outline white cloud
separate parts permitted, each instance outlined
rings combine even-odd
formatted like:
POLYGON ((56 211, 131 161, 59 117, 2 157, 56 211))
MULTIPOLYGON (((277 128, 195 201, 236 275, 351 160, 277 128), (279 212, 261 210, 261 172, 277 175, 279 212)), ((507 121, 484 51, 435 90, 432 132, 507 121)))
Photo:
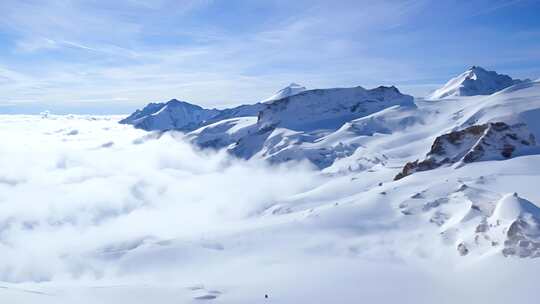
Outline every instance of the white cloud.
POLYGON ((161 240, 172 238, 191 240, 229 228, 234 230, 236 224, 272 205, 281 198, 303 191, 320 183, 321 179, 311 172, 307 166, 299 164, 294 167, 271 168, 264 164, 234 160, 223 153, 201 152, 169 134, 137 144, 132 141, 143 136, 142 132, 119 125, 114 121, 52 116, 43 120, 36 116, 24 118, 6 116, 1 118, 0 136, 6 144, 0 153, 0 248, 0 279, 10 281, 51 279, 57 275, 79 275, 79 272, 93 273, 95 255, 109 246, 116 246, 144 239, 161 240))
POLYGON ((210 24, 184 27, 182 23, 163 23, 170 35, 163 32, 163 28, 154 33, 161 20, 171 20, 195 10, 211 5, 211 1, 157 2, 148 7, 137 1, 122 5, 98 6, 76 2, 53 1, 46 6, 39 2, 3 3, 1 8, 6 14, 3 26, 17 32, 21 37, 17 44, 18 50, 35 53, 38 58, 41 51, 52 51, 41 64, 30 67, 11 62, 11 68, 18 70, 26 76, 27 82, 2 86, 6 101, 15 102, 19 100, 50 103, 92 100, 109 101, 110 96, 122 96, 132 102, 143 104, 149 101, 167 99, 175 97, 211 106, 257 101, 294 80, 309 86, 379 85, 371 79, 383 78, 389 65, 393 68, 393 75, 411 73, 410 67, 363 53, 361 44, 349 41, 352 35, 359 39, 371 39, 373 31, 387 20, 403 20, 401 9, 389 10, 391 4, 370 5, 363 9, 348 9, 347 5, 331 7, 323 2, 312 4, 305 10, 282 18, 275 23, 256 26, 257 30, 239 30, 235 33, 220 29, 210 24), (166 35, 166 45, 147 43, 143 40, 154 35, 166 35), (153 11, 146 20, 145 10, 153 11), (183 43, 186 38, 195 42, 183 43), (37 93, 32 87, 40 87, 37 93), (358 14, 365 16, 358 20, 358 14))
MULTIPOLYGON (((492 61, 498 65, 515 63, 515 57, 522 51, 511 48, 498 50, 499 56, 485 56, 485 49, 476 45, 487 32, 480 26, 468 26, 465 34, 457 30, 453 34, 444 32, 428 12, 439 9, 435 3, 426 1, 397 2, 393 1, 301 1, 295 2, 276 0, 254 4, 230 2, 230 10, 223 11, 224 1, 126 1, 113 3, 66 1, 55 0, 47 3, 37 2, 3 1, 0 5, 4 17, 0 22, 0 29, 13 34, 14 41, 9 59, 0 60, 3 66, 24 76, 24 81, 0 83, 4 102, 28 102, 54 104, 95 101, 112 106, 120 103, 110 99, 121 95, 126 104, 142 106, 148 102, 178 98, 206 106, 220 106, 259 101, 291 82, 297 82, 311 88, 320 87, 397 85, 406 93, 425 94, 432 88, 431 83, 444 81, 454 73, 470 64, 489 65, 492 61), (235 16, 232 12, 256 14, 261 16, 235 16), (422 22, 433 24, 433 28, 424 26, 422 22), (459 45, 451 42, 461 38, 459 45), (35 63, 28 64, 27 57, 35 63), (450 34, 454 35, 439 41, 450 34)), ((463 7, 442 4, 441 20, 467 20, 464 12, 492 6, 477 2, 463 7)), ((501 45, 512 45, 510 36, 500 36, 495 28, 489 37, 501 45)), ((534 77, 523 68, 517 76, 534 77)), ((519 60, 534 60, 533 55, 522 55, 519 60)), ((535 48, 524 48, 532 54, 535 48)))

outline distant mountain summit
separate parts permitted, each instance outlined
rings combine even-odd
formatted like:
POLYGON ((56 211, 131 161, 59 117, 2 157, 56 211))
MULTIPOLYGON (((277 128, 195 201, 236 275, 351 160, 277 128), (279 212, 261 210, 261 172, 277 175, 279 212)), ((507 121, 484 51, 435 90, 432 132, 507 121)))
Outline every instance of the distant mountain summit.
POLYGON ((229 108, 221 110, 215 109, 208 109, 183 101, 178 101, 176 98, 164 103, 150 103, 141 110, 137 110, 126 118, 119 121, 122 124, 131 124, 136 128, 148 131, 156 131, 177 130, 187 132, 221 120, 239 117, 256 116, 259 111, 263 109, 266 105, 259 103, 248 105, 241 105, 233 108, 229 108))
POLYGON ((349 88, 339 88, 310 90, 268 103, 266 108, 259 113, 258 121, 260 128, 277 127, 284 127, 295 130, 337 129, 350 120, 363 117, 394 105, 413 105, 413 97, 401 94, 397 88, 381 86, 370 90, 359 87, 349 88))
POLYGON ((448 97, 461 96, 489 95, 516 84, 524 82, 523 80, 513 79, 507 75, 497 73, 493 71, 488 71, 478 66, 474 66, 469 69, 458 76, 449 80, 445 85, 428 96, 429 99, 439 99, 448 97))
POLYGON ((300 85, 295 83, 291 83, 290 85, 280 90, 270 97, 262 101, 264 103, 268 103, 277 100, 281 99, 298 94, 302 92, 306 91, 306 87, 300 85))
POLYGON ((172 129, 181 130, 193 130, 200 126, 202 122, 206 121, 218 115, 220 111, 216 109, 205 109, 197 105, 186 102, 173 99, 165 103, 150 103, 141 110, 138 110, 126 118, 119 122, 123 124, 131 124, 138 128, 143 129, 148 131, 153 130, 168 130, 172 129))

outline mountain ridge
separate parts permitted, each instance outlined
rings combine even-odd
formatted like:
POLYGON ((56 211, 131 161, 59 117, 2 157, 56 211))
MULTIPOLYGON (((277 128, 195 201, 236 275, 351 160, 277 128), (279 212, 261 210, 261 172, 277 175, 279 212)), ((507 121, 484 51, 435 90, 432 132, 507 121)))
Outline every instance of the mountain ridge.
MULTIPOLYGON (((395 86, 366 89, 360 86, 349 88, 307 89, 293 83, 290 87, 301 87, 300 91, 279 99, 215 111, 205 119, 183 128, 168 127, 164 128, 154 125, 147 129, 160 131, 175 130, 186 132, 185 137, 201 148, 224 149, 234 156, 245 159, 260 158, 273 163, 307 160, 321 170, 329 172, 342 172, 346 170, 362 170, 389 162, 386 154, 364 148, 373 142, 405 132, 423 140, 425 147, 446 137, 453 140, 445 144, 450 151, 463 149, 463 155, 454 159, 463 165, 468 162, 459 159, 466 154, 466 160, 489 159, 512 157, 535 151, 535 138, 540 138, 540 125, 535 118, 540 108, 535 100, 528 97, 517 99, 513 96, 536 96, 540 89, 540 83, 527 81, 516 81, 515 85, 508 86, 488 96, 478 94, 478 102, 468 102, 464 99, 454 100, 450 103, 427 103, 402 93, 395 86), (453 138, 462 131, 475 128, 490 129, 487 135, 466 136, 454 142, 453 138), (461 147, 465 137, 483 142, 461 147), (499 141, 505 141, 497 153, 489 146, 499 141), (507 103, 509 99, 520 101, 507 103), (484 156, 482 150, 490 150, 484 156)), ((410 165, 403 168, 399 179, 418 169, 411 160, 402 157, 421 159, 425 156, 417 152, 400 152, 401 163, 410 165)), ((501 75, 494 72, 489 72, 480 67, 473 67, 464 73, 468 77, 473 74, 501 75)), ((150 120, 160 113, 155 103, 148 106, 155 112, 148 116, 150 120)), ((437 161, 428 170, 453 161, 437 161)), ((132 115, 147 119, 138 111, 132 115)), ((198 107, 200 111, 214 111, 198 107)), ((411 143, 404 143, 402 151, 411 143)), ((426 169, 422 161, 420 171, 426 169)))
POLYGON ((528 80, 512 79, 509 75, 499 74, 494 71, 489 71, 479 66, 473 66, 459 75, 449 80, 445 85, 438 89, 428 96, 428 99, 440 99, 450 97, 466 96, 485 95, 489 95, 519 83, 530 81, 528 80))

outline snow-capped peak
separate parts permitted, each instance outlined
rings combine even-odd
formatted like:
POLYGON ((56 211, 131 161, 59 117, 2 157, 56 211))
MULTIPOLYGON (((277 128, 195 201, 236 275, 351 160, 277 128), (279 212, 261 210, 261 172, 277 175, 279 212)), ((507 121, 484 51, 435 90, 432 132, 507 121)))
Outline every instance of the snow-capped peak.
POLYGON ((507 75, 497 73, 493 71, 488 71, 481 67, 477 66, 473 66, 458 76, 448 81, 445 85, 428 96, 429 99, 437 99, 454 96, 489 95, 513 85, 522 82, 522 80, 514 79, 507 75))
POLYGON ((146 130, 167 130, 171 129, 184 130, 192 130, 196 128, 202 123, 214 117, 220 113, 217 109, 205 109, 197 105, 175 99, 172 99, 165 103, 151 103, 142 109, 135 112, 128 117, 120 121, 120 123, 127 124, 131 124, 138 128, 146 130))
POLYGON ((306 87, 305 87, 293 82, 294 83, 292 83, 286 87, 280 90, 270 97, 262 101, 262 102, 266 103, 284 98, 298 94, 304 91, 306 91, 306 87))
POLYGON ((277 126, 284 127, 295 130, 337 129, 350 120, 366 116, 391 106, 402 105, 414 105, 412 96, 401 94, 397 88, 381 86, 370 90, 358 86, 350 88, 337 88, 309 90, 285 99, 284 98, 268 103, 266 108, 258 113, 258 124, 260 129, 265 129, 277 126))

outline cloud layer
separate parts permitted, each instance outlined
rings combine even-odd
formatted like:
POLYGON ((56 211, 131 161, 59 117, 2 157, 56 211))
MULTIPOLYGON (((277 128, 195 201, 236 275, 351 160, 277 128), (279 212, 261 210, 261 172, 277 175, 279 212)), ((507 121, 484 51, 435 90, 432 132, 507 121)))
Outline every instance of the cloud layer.
POLYGON ((0 248, 0 281, 50 280, 57 276, 101 275, 92 271, 94 258, 100 260, 99 255, 104 252, 130 248, 145 240, 190 239, 198 240, 201 236, 236 229, 236 224, 263 211, 280 199, 313 187, 322 181, 306 165, 297 164, 292 171, 290 167, 270 168, 263 164, 233 160, 223 153, 199 152, 170 133, 158 138, 145 138, 139 131, 118 125, 115 120, 67 117, 54 117, 47 119, 36 117, 20 118, 0 117, 2 127, 0 133, 3 143, 0 153, 0 248))

